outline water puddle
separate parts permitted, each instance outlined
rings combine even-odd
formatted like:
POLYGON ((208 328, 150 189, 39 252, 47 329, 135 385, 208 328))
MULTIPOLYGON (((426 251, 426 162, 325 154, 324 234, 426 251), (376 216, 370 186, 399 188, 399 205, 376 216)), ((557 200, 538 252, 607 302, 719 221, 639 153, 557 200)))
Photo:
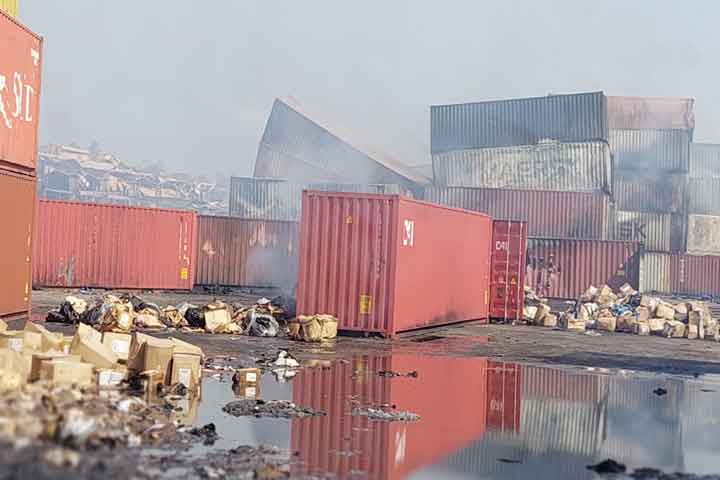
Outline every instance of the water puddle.
POLYGON ((294 476, 308 475, 381 479, 559 478, 578 479, 597 477, 585 467, 611 457, 629 468, 652 467, 668 472, 707 474, 720 471, 720 377, 689 378, 580 369, 551 368, 493 361, 482 358, 452 358, 412 353, 394 353, 380 356, 360 355, 303 369, 288 383, 279 383, 272 374, 263 376, 257 397, 267 400, 291 400, 298 405, 326 411, 327 416, 291 420, 267 418, 233 417, 222 412, 223 405, 237 398, 229 382, 206 377, 201 400, 192 419, 198 426, 213 422, 221 438, 212 446, 196 446, 189 453, 198 455, 213 449, 228 449, 243 445, 270 445, 296 452, 291 469, 294 476), (386 422, 351 414, 355 407, 381 408, 390 412, 407 411, 420 415, 420 420, 412 422, 386 422))

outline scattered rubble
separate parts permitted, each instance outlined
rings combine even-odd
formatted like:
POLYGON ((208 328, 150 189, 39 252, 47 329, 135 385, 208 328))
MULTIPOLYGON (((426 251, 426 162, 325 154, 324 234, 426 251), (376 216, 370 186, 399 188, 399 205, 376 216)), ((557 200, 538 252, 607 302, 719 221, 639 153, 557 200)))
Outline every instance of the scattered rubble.
POLYGON ((412 412, 400 411, 388 411, 377 408, 367 407, 355 407, 352 411, 352 416, 363 416, 375 420, 393 422, 391 421, 412 422, 420 420, 420 416, 412 412))
POLYGON ((595 472, 599 474, 620 474, 625 473, 627 469, 625 465, 617 462, 611 459, 608 459, 594 465, 588 465, 587 469, 595 472))
POLYGON ((317 416, 325 416, 326 412, 319 410, 315 410, 311 408, 298 406, 291 402, 282 400, 270 401, 246 399, 230 402, 223 407, 223 411, 231 415, 239 417, 244 416, 266 417, 279 418, 297 418, 317 416))

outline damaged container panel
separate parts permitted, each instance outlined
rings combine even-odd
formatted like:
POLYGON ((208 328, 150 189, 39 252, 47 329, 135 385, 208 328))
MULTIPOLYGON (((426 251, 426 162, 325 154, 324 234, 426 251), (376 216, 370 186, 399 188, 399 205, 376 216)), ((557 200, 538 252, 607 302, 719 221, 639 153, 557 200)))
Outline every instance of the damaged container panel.
POLYGON ((543 97, 490 101, 475 103, 431 106, 431 149, 433 154, 457 150, 466 150, 487 147, 498 147, 518 145, 533 145, 543 140, 553 140, 565 142, 608 141, 607 100, 603 92, 593 92, 567 95, 550 95, 543 97))
POLYGON ((700 215, 688 215, 687 240, 687 252, 692 254, 701 255, 720 255, 720 216, 700 215))
POLYGON ((641 259, 639 290, 641 292, 647 292, 672 293, 671 285, 672 281, 671 266, 671 254, 659 252, 644 252, 641 259))
POLYGON ((617 209, 628 211, 638 211, 652 213, 686 213, 688 204, 688 183, 687 176, 683 174, 671 174, 653 175, 652 171, 628 174, 622 171, 615 172, 614 179, 613 194, 617 209))
POLYGON ((250 287, 277 287, 287 291, 294 287, 297 279, 298 259, 298 223, 292 222, 249 220, 229 217, 209 216, 198 216, 198 241, 195 285, 250 287))
POLYGON ((693 130, 695 125, 694 110, 694 99, 690 98, 607 96, 608 112, 608 125, 610 129, 664 129, 693 130))
POLYGON ((339 329, 394 336, 398 332, 447 323, 488 318, 490 251, 492 220, 487 215, 444 207, 396 196, 305 191, 303 195, 297 306, 299 314, 328 313, 339 319, 339 329))
POLYGON ((535 145, 461 150, 437 154, 432 157, 435 183, 441 186, 462 187, 505 188, 529 190, 547 190, 610 193, 612 186, 612 158, 608 144, 603 142, 569 143, 545 142, 535 145))
POLYGON ((689 214, 714 215, 720 215, 720 178, 690 178, 688 190, 689 202, 689 214))
POLYGON ((0 237, 0 291, 0 318, 24 314, 29 314, 31 287, 31 267, 33 215, 35 206, 36 180, 31 177, 7 171, 0 170, 0 205, 3 205, 3 233, 0 237))
POLYGON ((37 141, 41 83, 42 38, 31 31, 10 16, 0 11, 0 108, 0 162, 0 168, 17 170, 22 173, 35 174, 38 146, 37 141))
POLYGON ((525 266, 527 242, 527 222, 513 221, 493 220, 490 285, 490 318, 506 321, 520 321, 523 315, 525 266))
POLYGON ((720 178, 720 144, 692 143, 691 148, 690 178, 720 178))
POLYGON ((425 201, 486 213, 496 219, 518 220, 528 222, 528 236, 567 238, 608 239, 608 227, 612 218, 610 199, 609 195, 572 192, 464 188, 433 187, 425 189, 425 201))
POLYGON ((624 241, 634 241, 642 243, 646 250, 664 252, 680 252, 685 250, 687 225, 687 216, 682 214, 666 214, 625 211, 617 210, 613 227, 613 239, 624 241))
POLYGON ((615 290, 627 282, 636 289, 639 283, 639 275, 641 251, 641 245, 637 242, 539 238, 529 238, 527 251, 526 284, 543 297, 576 300, 590 285, 599 286, 606 284, 615 290))
POLYGON ((33 249, 33 284, 47 287, 79 287, 137 289, 166 289, 189 290, 193 286, 196 252, 196 216, 194 212, 40 200, 35 224, 36 240, 33 249))
POLYGON ((610 129, 610 143, 614 156, 614 164, 617 169, 656 172, 668 172, 687 173, 689 168, 690 146, 692 135, 690 131, 684 130, 632 130, 610 129))

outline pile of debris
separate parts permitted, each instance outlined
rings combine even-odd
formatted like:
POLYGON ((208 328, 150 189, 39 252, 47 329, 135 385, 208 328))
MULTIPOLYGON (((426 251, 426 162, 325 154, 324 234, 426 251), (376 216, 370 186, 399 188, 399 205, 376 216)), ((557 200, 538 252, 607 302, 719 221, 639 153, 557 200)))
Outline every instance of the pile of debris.
POLYGON ((720 341, 720 333, 717 319, 713 318, 707 303, 700 301, 685 301, 670 303, 660 298, 639 293, 626 283, 615 292, 607 284, 599 288, 592 286, 587 289, 575 304, 560 314, 552 313, 546 299, 540 298, 526 286, 525 293, 524 319, 529 324, 548 327, 558 327, 573 331, 583 331, 590 329, 601 331, 633 333, 639 335, 659 335, 671 338, 706 339, 720 341))

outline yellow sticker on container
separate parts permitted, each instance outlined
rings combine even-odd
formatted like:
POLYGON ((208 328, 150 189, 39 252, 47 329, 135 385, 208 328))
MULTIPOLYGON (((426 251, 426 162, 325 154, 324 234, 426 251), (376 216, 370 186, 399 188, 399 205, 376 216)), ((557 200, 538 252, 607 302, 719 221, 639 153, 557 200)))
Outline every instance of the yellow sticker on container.
POLYGON ((486 305, 489 304, 489 291, 487 289, 484 291, 485 303, 486 305))
POLYGON ((345 223, 348 224, 352 224, 353 222, 353 217, 351 216, 347 216, 345 220, 345 223))
POLYGON ((187 280, 189 276, 189 272, 187 267, 182 267, 180 273, 180 279, 183 280, 187 280))
POLYGON ((360 295, 359 308, 359 313, 362 315, 366 315, 370 314, 372 306, 372 297, 368 295, 360 295))

